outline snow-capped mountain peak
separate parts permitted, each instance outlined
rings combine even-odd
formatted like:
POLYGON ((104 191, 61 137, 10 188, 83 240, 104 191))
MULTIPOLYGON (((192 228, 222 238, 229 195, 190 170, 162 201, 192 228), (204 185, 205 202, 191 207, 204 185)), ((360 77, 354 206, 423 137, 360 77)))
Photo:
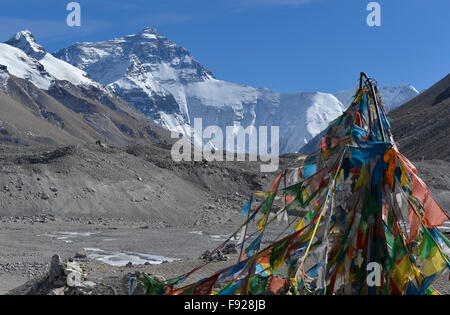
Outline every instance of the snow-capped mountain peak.
MULTIPOLYGON (((395 86, 384 85, 378 86, 385 109, 389 112, 410 100, 418 95, 420 93, 412 85, 405 84, 401 85, 395 86)), ((350 105, 356 92, 356 88, 354 89, 350 89, 338 92, 334 94, 346 107, 350 105)))
POLYGON ((28 55, 34 58, 39 59, 43 57, 46 53, 44 47, 36 42, 35 38, 32 33, 28 30, 23 30, 18 32, 7 41, 5 43, 18 48, 25 52, 28 55))
MULTIPOLYGON (((320 132, 350 104, 354 89, 335 94, 312 92, 303 92, 287 94, 218 80, 184 48, 171 41, 151 27, 147 27, 136 34, 101 42, 77 43, 54 53, 55 56, 85 71, 95 80, 131 104, 148 117, 171 131, 180 133, 189 138, 194 127, 194 118, 203 118, 203 128, 214 125, 220 127, 225 133, 226 127, 239 125, 243 128, 265 126, 279 126, 280 138, 280 153, 296 152, 307 142, 320 132)), ((404 88, 397 89, 381 91, 385 104, 392 104, 395 99, 398 104, 411 97, 404 88)), ((203 142, 194 136, 194 143, 200 146, 209 140, 203 142)), ((238 153, 246 148, 237 148, 238 153)))
POLYGON ((35 38, 29 29, 17 33, 2 45, 5 50, 3 53, 3 61, 11 73, 21 78, 27 78, 29 73, 35 73, 32 69, 37 69, 41 72, 44 79, 37 80, 36 74, 31 75, 34 79, 33 83, 37 83, 39 88, 47 89, 51 86, 50 82, 55 80, 68 81, 77 86, 84 85, 93 85, 100 87, 98 83, 92 81, 86 72, 79 69, 55 57, 51 54, 46 52, 43 46, 37 43, 35 38), (21 54, 4 46, 7 45, 14 47, 28 57, 21 56, 21 54), (25 62, 31 67, 25 71, 23 67, 25 62), (19 61, 14 59, 19 57, 19 61), (41 83, 45 80, 45 84, 41 83))
MULTIPOLYGON (((161 36, 159 32, 155 29, 151 27, 144 27, 137 35, 144 38, 155 39, 159 36, 161 36), (152 35, 154 36, 151 36, 152 35)), ((135 35, 130 35, 133 36, 135 35)))

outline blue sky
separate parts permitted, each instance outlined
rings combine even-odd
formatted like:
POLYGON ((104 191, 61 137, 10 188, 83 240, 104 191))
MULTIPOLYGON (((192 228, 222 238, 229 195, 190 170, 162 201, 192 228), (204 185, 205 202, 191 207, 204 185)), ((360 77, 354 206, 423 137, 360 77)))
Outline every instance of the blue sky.
POLYGON ((216 78, 257 87, 265 87, 285 92, 306 91, 334 92, 356 86, 359 72, 363 70, 383 84, 393 85, 410 83, 420 90, 427 88, 450 72, 450 27, 448 21, 450 10, 450 0, 379 0, 381 7, 381 27, 369 27, 366 23, 366 6, 372 0, 126 0, 78 0, 82 10, 82 27, 69 28, 66 24, 66 6, 70 0, 16 0, 12 1, 2 1, 0 13, 0 40, 4 41, 20 29, 30 29, 38 40, 50 52, 67 46, 76 41, 99 41, 134 33, 146 26, 154 27, 170 39, 188 49, 197 60, 214 73, 216 78))

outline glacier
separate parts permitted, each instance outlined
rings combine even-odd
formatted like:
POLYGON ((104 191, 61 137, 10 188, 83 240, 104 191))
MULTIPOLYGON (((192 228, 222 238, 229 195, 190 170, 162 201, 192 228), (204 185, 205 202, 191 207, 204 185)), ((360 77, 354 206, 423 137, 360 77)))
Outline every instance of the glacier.
POLYGON ((54 77, 51 76, 38 61, 33 58, 28 56, 25 52, 18 48, 6 44, 0 43, 0 65, 5 66, 7 71, 11 74, 17 77, 29 80, 31 82, 40 89, 47 90, 54 84, 54 77))
MULTIPOLYGON (((309 92, 283 93, 263 88, 256 88, 224 81, 215 78, 212 72, 195 60, 188 50, 172 42, 153 28, 147 27, 137 33, 106 41, 77 43, 54 53, 55 56, 87 72, 93 80, 97 81, 130 103, 148 117, 171 131, 190 138, 192 133, 194 118, 202 118, 204 126, 219 126, 224 131, 227 126, 239 125, 243 127, 278 126, 280 131, 279 147, 281 153, 296 152, 311 139, 323 130, 334 119, 339 116, 350 103, 355 90, 348 90, 337 93, 309 92)), ((405 85, 397 87, 380 87, 386 106, 390 110, 400 105, 419 93, 411 86, 405 85)), ((203 147, 205 142, 194 136, 193 141, 195 145, 203 147)), ((238 148, 238 152, 248 152, 248 148, 238 148)))

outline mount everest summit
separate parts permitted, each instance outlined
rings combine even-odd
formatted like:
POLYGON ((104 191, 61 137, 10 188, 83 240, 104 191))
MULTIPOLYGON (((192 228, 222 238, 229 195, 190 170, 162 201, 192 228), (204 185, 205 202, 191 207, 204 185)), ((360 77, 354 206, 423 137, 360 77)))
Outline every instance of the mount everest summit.
MULTIPOLYGON (((355 90, 351 89, 333 94, 318 92, 282 93, 272 90, 241 85, 216 79, 212 73, 197 61, 193 57, 186 49, 177 45, 152 28, 145 28, 139 33, 101 42, 89 43, 77 43, 51 54, 45 52, 44 48, 35 42, 31 32, 26 31, 20 32, 0 47, 0 64, 8 63, 8 57, 12 54, 6 46, 14 46, 42 66, 30 64, 32 71, 27 73, 20 66, 14 75, 28 79, 41 89, 48 89, 54 79, 68 81, 77 86, 95 86, 112 93, 130 104, 141 113, 163 127, 171 131, 188 137, 192 134, 195 118, 202 118, 203 128, 212 125, 218 126, 225 132, 227 126, 257 127, 262 126, 279 126, 279 145, 280 153, 296 152, 311 139, 325 129, 330 122, 341 114, 350 103, 355 90)), ((380 90, 386 109, 392 110, 417 95, 418 91, 408 84, 395 87, 381 86, 380 90)), ((200 138, 193 138, 194 143, 199 146, 206 142, 200 138)), ((247 146, 235 148, 239 152, 247 151, 247 146)))

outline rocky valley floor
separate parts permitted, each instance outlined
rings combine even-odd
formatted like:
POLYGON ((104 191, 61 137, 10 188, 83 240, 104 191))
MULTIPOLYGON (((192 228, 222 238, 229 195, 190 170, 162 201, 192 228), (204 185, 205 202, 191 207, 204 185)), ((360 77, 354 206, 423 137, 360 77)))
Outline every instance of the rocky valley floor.
MULTIPOLYGON (((169 148, 162 146, 131 146, 120 148, 95 145, 27 148, 0 147, 0 294, 51 293, 35 286, 47 276, 52 255, 59 254, 64 261, 72 258, 80 264, 88 280, 95 284, 92 294, 129 294, 130 278, 140 279, 142 272, 167 278, 183 274, 204 262, 199 257, 207 250, 213 249, 223 242, 242 222, 243 218, 239 211, 253 190, 266 189, 274 175, 260 172, 258 163, 242 162, 228 163, 184 162, 179 165, 171 160, 169 148)), ((434 160, 414 162, 422 177, 444 209, 450 209, 450 162, 434 160)), ((237 261, 237 253, 229 252, 225 258, 210 264, 193 275, 190 281, 198 280, 237 261)), ((445 278, 438 281, 437 288, 443 293, 450 294, 449 280, 445 278)), ((275 238, 284 226, 280 225, 268 231, 267 240, 275 238)), ((283 156, 280 168, 295 163, 295 156, 283 156)), ((132 292, 142 292, 142 287, 137 286, 132 292)), ((446 225, 445 231, 450 230, 450 224, 446 225)))

